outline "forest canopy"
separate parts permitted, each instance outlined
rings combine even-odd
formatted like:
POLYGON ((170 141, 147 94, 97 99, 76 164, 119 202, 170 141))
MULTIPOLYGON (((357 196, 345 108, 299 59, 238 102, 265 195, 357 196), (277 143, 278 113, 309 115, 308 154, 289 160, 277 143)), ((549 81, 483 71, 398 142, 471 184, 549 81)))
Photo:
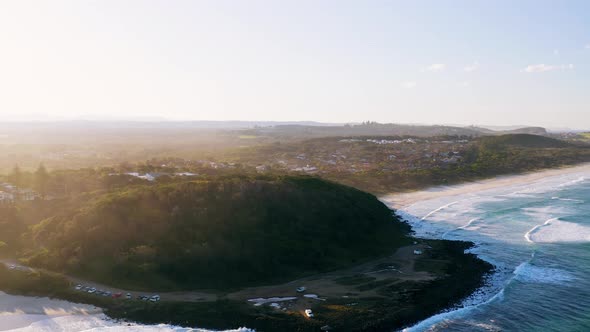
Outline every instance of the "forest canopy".
POLYGON ((68 213, 46 219, 31 229, 31 236, 36 249, 29 257, 32 264, 66 272, 106 283, 133 288, 180 289, 231 288, 284 280, 343 267, 389 253, 407 242, 408 227, 396 219, 390 210, 372 195, 349 187, 310 177, 247 177, 233 176, 223 178, 153 186, 141 186, 102 195, 83 206, 68 213))

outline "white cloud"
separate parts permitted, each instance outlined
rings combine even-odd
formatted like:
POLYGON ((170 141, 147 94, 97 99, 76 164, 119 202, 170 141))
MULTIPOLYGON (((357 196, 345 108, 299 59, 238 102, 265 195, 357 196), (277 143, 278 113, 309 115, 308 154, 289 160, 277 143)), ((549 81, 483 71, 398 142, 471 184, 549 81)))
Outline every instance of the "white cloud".
POLYGON ((586 44, 585 47, 586 49, 590 49, 590 44, 586 44))
POLYGON ((535 65, 530 65, 523 69, 524 72, 529 73, 541 73, 550 71, 563 70, 572 70, 575 66, 572 64, 549 65, 545 64, 533 64, 535 65))
POLYGON ((424 68, 423 71, 437 72, 442 71, 446 69, 446 64, 442 64, 438 63, 436 64, 432 64, 424 68))
POLYGON ((467 81, 462 81, 464 82, 460 82, 459 85, 462 87, 467 87, 471 86, 471 82, 467 81))
POLYGON ((406 82, 405 82, 401 85, 405 88, 411 89, 416 87, 417 85, 417 83, 413 81, 408 81, 406 82))
POLYGON ((554 49, 553 52, 554 55, 559 55, 559 53, 560 53, 558 49, 554 49))
POLYGON ((463 71, 468 72, 473 72, 479 69, 479 64, 478 62, 474 62, 473 64, 468 65, 463 68, 463 71))

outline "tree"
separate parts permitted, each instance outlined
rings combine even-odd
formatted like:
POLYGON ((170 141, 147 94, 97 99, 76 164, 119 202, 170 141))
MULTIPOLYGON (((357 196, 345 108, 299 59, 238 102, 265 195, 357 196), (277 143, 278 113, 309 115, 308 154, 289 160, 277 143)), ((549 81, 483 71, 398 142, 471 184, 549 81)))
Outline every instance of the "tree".
POLYGON ((17 199, 19 198, 18 196, 19 190, 21 186, 23 183, 23 175, 17 163, 13 169, 13 170, 9 178, 12 183, 16 188, 15 193, 17 199))
POLYGON ((41 195, 44 198, 47 193, 47 185, 49 181, 50 176, 45 167, 43 164, 40 164, 34 175, 34 184, 35 188, 41 195))

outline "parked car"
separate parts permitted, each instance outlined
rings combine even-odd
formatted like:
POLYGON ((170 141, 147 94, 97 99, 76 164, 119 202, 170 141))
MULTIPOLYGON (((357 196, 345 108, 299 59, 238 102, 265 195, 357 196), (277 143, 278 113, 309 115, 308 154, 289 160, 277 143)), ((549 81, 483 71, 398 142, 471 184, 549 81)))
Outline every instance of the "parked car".
POLYGON ((126 299, 131 299, 132 297, 133 296, 129 293, 126 294, 126 299))
POLYGON ((299 293, 302 293, 306 291, 306 287, 305 287, 301 286, 303 287, 299 287, 295 290, 299 293))
POLYGON ((115 298, 119 298, 123 295, 122 294, 121 292, 119 292, 112 294, 112 297, 115 298))
POLYGON ((90 288, 88 291, 88 293, 92 294, 96 293, 97 289, 96 291, 96 288, 92 287, 94 288, 90 288))
POLYGON ((305 311, 305 315, 310 318, 313 318, 314 316, 314 315, 311 309, 306 309, 305 311))
POLYGON ((160 296, 158 295, 154 295, 148 299, 152 302, 156 302, 160 301, 160 296))
POLYGON ((75 285, 75 290, 82 290, 83 286, 79 284, 76 286, 75 285))

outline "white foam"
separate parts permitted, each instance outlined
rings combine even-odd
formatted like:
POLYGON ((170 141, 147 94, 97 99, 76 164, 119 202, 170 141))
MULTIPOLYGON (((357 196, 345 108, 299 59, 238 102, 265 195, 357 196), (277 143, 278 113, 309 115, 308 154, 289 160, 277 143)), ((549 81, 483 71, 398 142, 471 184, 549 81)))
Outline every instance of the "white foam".
MULTIPOLYGON (((534 255, 523 264, 521 254, 530 254, 531 247, 521 245, 524 241, 521 235, 526 232, 525 239, 531 242, 590 241, 590 228, 578 224, 561 221, 556 216, 570 215, 574 212, 566 206, 547 205, 540 207, 534 202, 544 198, 538 194, 558 192, 588 180, 580 173, 545 178, 525 184, 512 185, 473 192, 464 192, 457 195, 442 196, 414 203, 396 212, 411 225, 417 237, 439 239, 448 235, 453 239, 460 239, 475 242, 477 246, 467 251, 474 253, 495 266, 496 272, 490 276, 485 286, 463 301, 460 307, 440 313, 403 330, 411 332, 417 331, 444 330, 453 326, 455 321, 464 324, 473 311, 492 302, 503 300, 506 287, 514 281, 551 284, 566 284, 575 278, 571 273, 558 269, 531 265, 534 255), (514 214, 526 213, 525 218, 515 218, 493 211, 488 221, 485 216, 489 211, 481 211, 481 203, 487 203, 507 201, 516 198, 523 198, 523 205, 514 207, 514 214), (529 225, 529 216, 536 220, 545 220, 541 225, 529 225), (504 252, 499 246, 510 245, 510 251, 504 252), (460 232, 456 230, 469 230, 469 232, 460 232)), ((554 198, 575 203, 583 203, 583 201, 570 198, 560 198, 555 194, 554 198)), ((492 325, 489 330, 495 330, 492 325)))
MULTIPOLYGON (((113 332, 208 332, 212 330, 196 328, 187 328, 170 325, 146 325, 115 321, 108 318, 99 308, 90 305, 78 304, 65 301, 46 298, 18 296, 10 295, 0 292, 0 331, 23 332, 77 332, 81 331, 94 332, 100 332, 104 331, 113 332)), ((243 328, 226 331, 229 332, 253 332, 254 330, 243 328)))
POLYGON ((433 222, 427 222, 407 212, 398 210, 397 209, 396 213, 400 218, 404 220, 411 225, 412 229, 416 236, 423 238, 428 238, 435 239, 440 238, 443 233, 449 230, 445 224, 433 222))
POLYGON ((578 178, 574 179, 558 185, 558 187, 562 188, 565 187, 576 185, 583 182, 587 180, 588 179, 584 176, 579 176, 578 178))
POLYGON ((450 207, 453 205, 457 204, 459 201, 456 201, 449 203, 439 207, 425 215, 425 216, 421 218, 421 220, 425 220, 436 213, 440 211, 450 207))
POLYGON ((469 221, 469 222, 463 226, 457 228, 460 229, 466 229, 472 226, 476 221, 480 220, 480 218, 474 218, 470 220, 469 221))
POLYGON ((442 234, 442 238, 445 239, 446 239, 448 234, 458 230, 476 229, 474 226, 472 229, 473 224, 477 221, 479 221, 482 219, 478 218, 472 218, 474 219, 470 219, 465 225, 457 227, 456 229, 450 230, 442 234))
MULTIPOLYGON (((128 323, 121 323, 108 320, 104 315, 80 316, 65 316, 55 317, 45 316, 45 319, 40 319, 34 315, 25 315, 23 318, 31 321, 30 325, 23 327, 11 329, 4 329, 4 331, 17 332, 82 332, 80 331, 89 332, 214 332, 211 330, 196 328, 186 328, 164 324, 156 325, 144 325, 128 323)), ((254 330, 243 328, 228 330, 225 332, 254 332, 254 330)), ((1 328, 3 323, 0 323, 1 328)))
POLYGON ((491 331, 498 332, 503 330, 499 327, 493 324, 487 323, 474 322, 472 323, 468 324, 480 329, 482 329, 487 331, 491 331))
POLYGON ((552 268, 541 267, 532 265, 530 262, 524 262, 517 267, 514 271, 517 280, 524 282, 540 283, 555 284, 565 284, 576 279, 575 277, 568 272, 563 270, 552 268))
POLYGON ((539 225, 537 225, 532 228, 526 233, 525 233, 524 237, 527 241, 527 242, 531 243, 535 242, 531 239, 531 235, 536 232, 537 232, 537 230, 544 226, 548 225, 548 224, 557 219, 558 218, 547 219, 543 224, 539 225))
POLYGON ((457 309, 441 313, 431 317, 418 323, 413 326, 403 329, 402 332, 416 332, 427 331, 432 329, 442 323, 451 321, 453 319, 464 317, 472 311, 483 305, 485 305, 498 300, 502 300, 504 296, 504 289, 502 289, 492 297, 485 301, 477 304, 467 306, 457 309))
POLYGON ((555 200, 556 200, 572 202, 579 203, 585 203, 585 201, 584 200, 568 198, 563 198, 555 196, 550 199, 555 200))
POLYGON ((417 332, 433 330, 446 322, 448 323, 466 316, 471 312, 476 309, 496 301, 503 301, 506 287, 515 279, 524 282, 558 284, 562 285, 576 279, 576 278, 566 271, 552 268, 545 268, 531 265, 530 261, 534 258, 534 252, 529 260, 520 264, 513 272, 513 276, 507 280, 502 284, 498 284, 499 275, 497 274, 491 276, 492 281, 488 279, 489 289, 499 289, 491 298, 485 288, 480 289, 463 301, 463 307, 456 309, 440 313, 418 323, 413 326, 403 329, 402 332, 417 332))
POLYGON ((508 198, 533 198, 537 196, 531 194, 525 193, 521 191, 519 191, 515 192, 506 194, 497 195, 497 197, 508 198))
POLYGON ((536 226, 524 235, 528 242, 542 243, 578 242, 590 242, 590 227, 571 222, 562 221, 556 218, 549 220, 542 225, 536 226))

